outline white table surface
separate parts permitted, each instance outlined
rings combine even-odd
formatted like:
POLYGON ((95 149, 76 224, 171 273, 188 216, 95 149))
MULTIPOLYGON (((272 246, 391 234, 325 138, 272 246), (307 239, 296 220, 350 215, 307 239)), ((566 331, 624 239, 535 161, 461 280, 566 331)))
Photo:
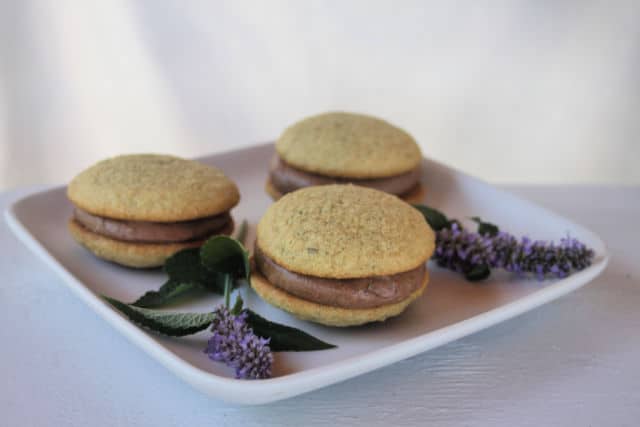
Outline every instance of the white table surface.
MULTIPOLYGON (((233 406, 209 399, 177 378, 130 343, 69 292, 56 276, 15 239, 3 221, 0 226, 0 426, 119 426, 324 425, 416 425, 585 426, 636 426, 640 421, 640 258, 635 244, 640 243, 640 188, 586 187, 512 187, 514 191, 576 220, 601 235, 613 255, 606 272, 589 285, 555 302, 474 335, 375 372, 292 399, 258 407, 233 406)), ((0 210, 21 193, 16 191, 0 195, 0 210)))

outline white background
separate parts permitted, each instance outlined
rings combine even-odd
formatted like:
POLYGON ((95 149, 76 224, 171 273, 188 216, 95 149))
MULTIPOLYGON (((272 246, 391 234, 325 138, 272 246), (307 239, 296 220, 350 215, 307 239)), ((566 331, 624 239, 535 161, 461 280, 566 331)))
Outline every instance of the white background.
POLYGON ((378 115, 410 131, 421 144, 426 155, 495 182, 573 183, 578 182, 640 183, 638 132, 640 128, 640 1, 478 1, 474 2, 370 1, 146 1, 0 0, 0 189, 35 183, 63 183, 92 162, 123 152, 166 152, 187 156, 209 153, 276 138, 284 127, 303 116, 334 109, 358 111, 378 115))

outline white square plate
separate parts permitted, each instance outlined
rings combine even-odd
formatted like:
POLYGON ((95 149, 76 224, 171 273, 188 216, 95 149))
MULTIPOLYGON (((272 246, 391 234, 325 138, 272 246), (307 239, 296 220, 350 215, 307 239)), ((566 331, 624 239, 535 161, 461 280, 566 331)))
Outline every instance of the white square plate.
MULTIPOLYGON (((295 326, 339 347, 328 351, 275 354, 274 378, 260 381, 235 380, 231 370, 219 363, 211 362, 203 352, 209 332, 205 331, 187 338, 164 338, 138 328, 101 300, 99 295, 107 295, 125 301, 133 301, 145 291, 158 288, 165 277, 161 271, 135 271, 99 260, 75 243, 68 234, 66 225, 72 208, 65 195, 65 187, 58 187, 31 194, 14 203, 6 212, 6 219, 17 236, 59 275, 73 292, 131 341, 187 382, 210 396, 237 403, 260 404, 294 396, 371 371, 447 343, 523 313, 579 288, 597 276, 606 266, 608 259, 605 245, 594 233, 549 211, 436 162, 424 159, 423 183, 427 189, 427 203, 454 218, 466 218, 477 215, 517 235, 526 234, 537 239, 560 239, 568 234, 581 240, 594 249, 597 256, 592 266, 565 279, 549 281, 523 280, 501 273, 494 273, 488 282, 468 283, 460 276, 430 264, 431 278, 426 293, 400 316, 383 323, 354 328, 329 328, 301 321, 264 303, 249 288, 241 291, 247 305, 270 320, 295 326)), ((271 201, 263 190, 273 146, 268 144, 206 157, 198 160, 221 168, 238 184, 243 199, 233 212, 236 223, 246 218, 253 228, 271 201)), ((169 309, 175 311, 211 311, 220 301, 220 297, 206 295, 169 309)))

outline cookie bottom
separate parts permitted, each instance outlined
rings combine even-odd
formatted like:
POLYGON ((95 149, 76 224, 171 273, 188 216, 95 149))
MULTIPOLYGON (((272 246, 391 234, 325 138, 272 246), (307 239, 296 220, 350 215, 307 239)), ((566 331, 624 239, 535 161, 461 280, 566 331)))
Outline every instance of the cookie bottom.
MULTIPOLYGON (((144 243, 120 241, 90 231, 72 218, 68 224, 68 228, 73 238, 80 244, 99 258, 129 267, 138 268, 150 268, 162 266, 169 257, 182 249, 198 247, 204 243, 205 239, 185 242, 169 243, 144 243)), ((233 221, 231 221, 215 234, 222 234, 229 235, 233 230, 233 221)))
MULTIPOLYGON (((423 185, 419 183, 410 190, 410 191, 399 196, 400 198, 409 203, 417 204, 423 203, 426 192, 423 185)), ((275 202, 283 196, 283 195, 273 184, 269 178, 265 184, 265 191, 270 195, 275 202)))
POLYGON ((301 319, 330 326, 336 326, 340 327, 353 326, 379 321, 398 315, 404 311, 408 305, 421 296, 426 288, 429 279, 428 272, 425 273, 422 285, 404 300, 400 302, 367 309, 349 309, 324 305, 302 299, 286 292, 271 284, 260 273, 254 272, 251 276, 251 285, 255 292, 264 300, 270 304, 290 313, 301 319))

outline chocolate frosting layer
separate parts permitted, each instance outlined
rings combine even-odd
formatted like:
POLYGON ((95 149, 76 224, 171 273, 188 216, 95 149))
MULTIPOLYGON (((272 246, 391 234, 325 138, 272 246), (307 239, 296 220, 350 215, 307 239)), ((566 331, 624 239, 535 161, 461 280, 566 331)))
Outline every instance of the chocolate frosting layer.
POLYGON ((290 271, 276 263, 263 252, 256 243, 254 251, 254 260, 257 268, 271 284, 291 294, 306 300, 329 306, 358 309, 372 308, 384 305, 400 302, 408 297, 421 286, 425 273, 426 265, 424 264, 412 270, 392 275, 353 279, 330 279, 300 274, 290 271))
POLYGON ((210 236, 230 222, 229 212, 214 216, 195 220, 169 223, 118 220, 97 216, 75 207, 73 214, 76 221, 92 232, 118 240, 143 243, 164 243, 181 242, 199 239, 210 236))
POLYGON ((419 181, 421 176, 421 168, 418 167, 406 173, 390 177, 375 179, 355 179, 326 176, 303 171, 288 164, 276 154, 271 162, 270 177, 271 181, 275 188, 283 194, 294 191, 301 188, 317 185, 340 184, 351 183, 357 185, 371 188, 397 195, 405 194, 415 187, 419 181))

